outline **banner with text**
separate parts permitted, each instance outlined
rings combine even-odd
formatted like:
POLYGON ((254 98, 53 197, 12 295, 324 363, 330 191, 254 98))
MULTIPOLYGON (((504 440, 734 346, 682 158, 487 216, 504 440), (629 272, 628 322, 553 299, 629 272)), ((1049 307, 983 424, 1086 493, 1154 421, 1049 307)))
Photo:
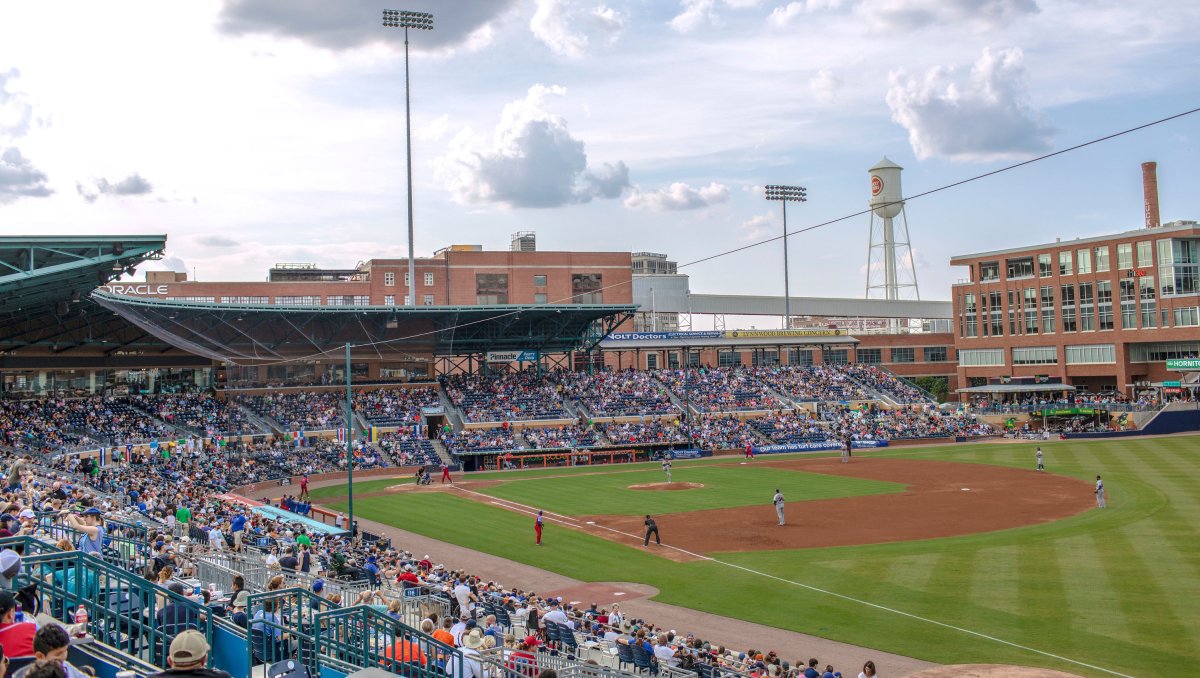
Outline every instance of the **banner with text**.
MULTIPOLYGON (((755 446, 753 450, 755 454, 765 454, 795 452, 838 450, 842 448, 842 444, 837 441, 817 441, 811 442, 755 446)), ((855 449, 878 448, 887 447, 889 443, 885 440, 854 440, 851 446, 855 449)))
POLYGON ((535 351, 489 351, 486 355, 487 362, 492 363, 531 362, 538 360, 538 353, 535 351))

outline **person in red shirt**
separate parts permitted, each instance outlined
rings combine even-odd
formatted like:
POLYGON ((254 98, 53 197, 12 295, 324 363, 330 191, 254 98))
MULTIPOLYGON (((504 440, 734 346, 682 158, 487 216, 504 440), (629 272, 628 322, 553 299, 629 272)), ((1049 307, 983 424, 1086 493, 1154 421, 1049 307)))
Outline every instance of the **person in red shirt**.
POLYGON ((301 477, 300 482, 300 492, 298 498, 303 500, 309 497, 308 482, 308 478, 307 473, 301 477))
POLYGON ((745 451, 745 460, 753 460, 754 458, 753 446, 751 444, 747 444, 745 451))
POLYGON ((543 523, 543 512, 539 510, 535 522, 536 545, 541 545, 542 541, 543 523))
POLYGON ((441 483, 444 484, 448 481, 453 485, 453 482, 449 466, 444 464, 443 463, 441 483))
POLYGON ((0 644, 6 657, 12 658, 33 657, 34 653, 33 641, 37 630, 36 624, 29 622, 16 622, 15 618, 17 603, 15 596, 11 591, 0 591, 0 644))
POLYGON ((420 585, 419 579, 413 571, 413 565, 405 565, 402 572, 398 575, 397 580, 399 582, 407 582, 410 586, 406 587, 415 587, 420 585))

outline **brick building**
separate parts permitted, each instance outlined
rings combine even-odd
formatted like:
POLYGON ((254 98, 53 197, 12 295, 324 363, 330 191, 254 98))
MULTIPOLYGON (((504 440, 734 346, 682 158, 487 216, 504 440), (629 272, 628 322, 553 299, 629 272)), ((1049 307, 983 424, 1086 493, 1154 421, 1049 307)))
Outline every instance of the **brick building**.
POLYGON ((1200 227, 1194 222, 1174 222, 1158 227, 1154 219, 1147 228, 1098 237, 954 256, 950 265, 966 267, 967 279, 952 287, 959 383, 974 386, 1028 378, 1064 383, 1092 393, 1114 391, 1134 396, 1135 388, 1179 379, 1179 374, 1166 371, 1165 360, 1200 354, 1200 227))

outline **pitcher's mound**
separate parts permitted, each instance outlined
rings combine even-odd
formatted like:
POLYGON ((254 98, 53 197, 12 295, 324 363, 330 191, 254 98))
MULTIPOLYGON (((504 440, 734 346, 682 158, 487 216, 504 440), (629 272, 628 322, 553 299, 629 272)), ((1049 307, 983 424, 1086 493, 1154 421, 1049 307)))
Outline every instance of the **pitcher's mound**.
POLYGON ((636 490, 661 491, 672 491, 698 489, 704 486, 702 483, 676 482, 667 483, 666 482, 630 485, 627 489, 636 490))

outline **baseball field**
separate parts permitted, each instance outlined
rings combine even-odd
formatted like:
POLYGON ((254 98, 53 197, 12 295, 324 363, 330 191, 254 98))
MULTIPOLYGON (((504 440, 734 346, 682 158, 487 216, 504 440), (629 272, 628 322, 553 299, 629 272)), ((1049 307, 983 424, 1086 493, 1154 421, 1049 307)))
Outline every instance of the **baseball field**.
MULTIPOLYGON (((1170 675, 1191 670, 1200 648, 1200 436, 1045 443, 1047 473, 1035 472, 1034 444, 975 444, 859 452, 849 465, 827 456, 770 456, 745 464, 733 457, 675 462, 670 490, 658 463, 472 474, 454 490, 417 488, 393 479, 356 482, 356 515, 586 581, 635 581, 657 587, 659 601, 942 663, 999 663, 1049 667, 1083 675, 1170 675), (665 546, 642 548, 642 516, 656 517, 665 546), (531 510, 547 510, 546 546, 533 548, 531 510), (787 526, 778 527, 770 500, 777 487, 787 498, 787 526), (1100 473, 1109 491, 1108 509, 1097 510, 1091 487, 1100 473)), ((345 487, 325 487, 312 494, 325 505, 344 510, 345 487)))

